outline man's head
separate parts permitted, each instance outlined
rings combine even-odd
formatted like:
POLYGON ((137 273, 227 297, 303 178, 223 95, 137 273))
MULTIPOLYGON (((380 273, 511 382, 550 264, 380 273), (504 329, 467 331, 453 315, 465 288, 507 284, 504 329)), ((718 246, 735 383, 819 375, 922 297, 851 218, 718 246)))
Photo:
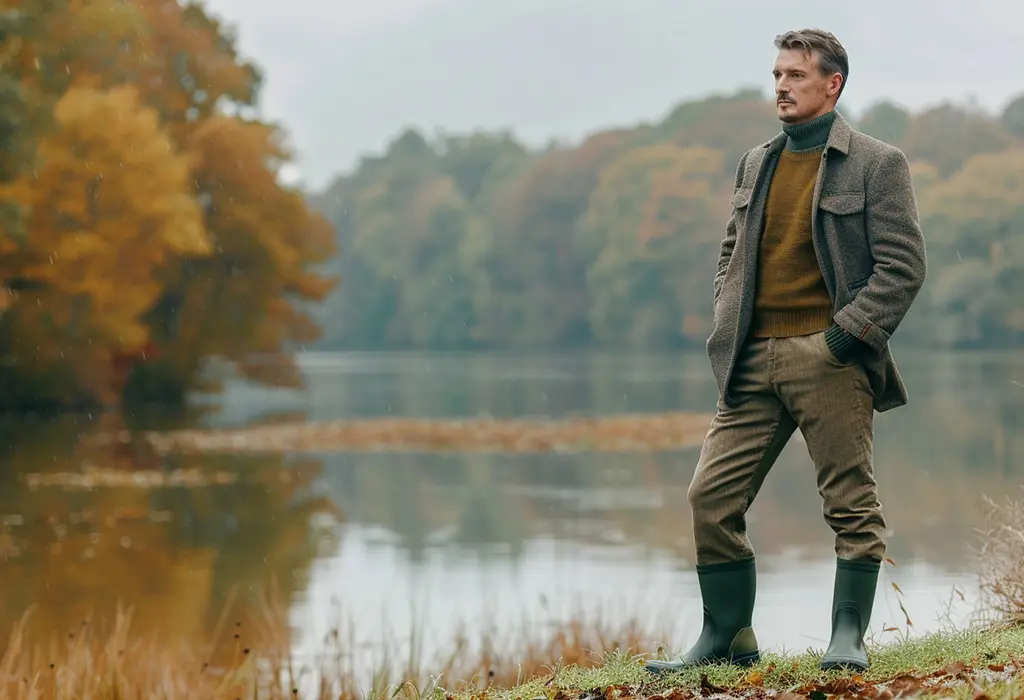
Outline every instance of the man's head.
POLYGON ((809 121, 828 112, 834 108, 845 86, 849 70, 848 56, 843 46, 833 34, 817 29, 804 29, 785 33, 776 37, 774 44, 779 51, 773 71, 777 103, 777 115, 781 122, 792 124, 797 124, 809 121))

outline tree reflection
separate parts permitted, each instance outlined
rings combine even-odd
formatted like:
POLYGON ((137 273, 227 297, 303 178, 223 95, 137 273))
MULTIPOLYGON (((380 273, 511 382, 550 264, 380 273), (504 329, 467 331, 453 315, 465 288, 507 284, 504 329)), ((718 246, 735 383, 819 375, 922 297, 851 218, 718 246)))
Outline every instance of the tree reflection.
POLYGON ((5 633, 30 605, 35 605, 32 632, 43 636, 64 635, 90 616, 109 617, 120 604, 134 607, 133 627, 139 634, 157 633, 196 640, 210 634, 235 588, 244 592, 235 613, 242 618, 252 614, 256 595, 276 579, 286 605, 303 590, 305 576, 318 550, 313 518, 324 513, 339 519, 340 512, 311 486, 323 467, 319 460, 266 455, 255 457, 175 457, 162 461, 155 470, 166 472, 180 468, 235 474, 233 483, 200 487, 96 487, 84 491, 57 486, 27 487, 22 477, 33 472, 78 472, 85 454, 95 466, 124 465, 124 444, 81 447, 92 426, 80 418, 69 417, 36 423, 9 420, 3 423, 3 459, 8 468, 0 472, 0 549, 0 580, 4 581, 0 605, 0 633, 5 633))

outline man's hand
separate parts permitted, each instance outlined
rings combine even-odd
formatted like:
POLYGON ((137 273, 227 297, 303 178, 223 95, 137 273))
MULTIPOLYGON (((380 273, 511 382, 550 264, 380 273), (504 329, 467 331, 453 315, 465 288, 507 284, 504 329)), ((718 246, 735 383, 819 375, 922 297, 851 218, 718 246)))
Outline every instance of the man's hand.
POLYGON ((825 332, 825 341, 828 348, 839 362, 845 364, 866 349, 867 345, 845 330, 837 324, 833 323, 825 332))

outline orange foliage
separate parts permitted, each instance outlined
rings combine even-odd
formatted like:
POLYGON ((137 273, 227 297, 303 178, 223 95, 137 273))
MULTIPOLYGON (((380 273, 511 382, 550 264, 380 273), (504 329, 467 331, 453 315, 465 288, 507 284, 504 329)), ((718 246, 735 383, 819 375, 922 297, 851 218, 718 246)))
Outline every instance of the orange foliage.
POLYGON ((7 329, 17 338, 14 350, 19 364, 42 371, 51 363, 68 362, 78 380, 106 401, 110 382, 96 381, 107 374, 113 354, 141 349, 149 338, 142 317, 163 291, 154 276, 157 269, 186 255, 204 255, 211 249, 197 204, 189 192, 189 167, 185 158, 176 153, 153 111, 140 106, 133 88, 102 90, 74 87, 59 100, 55 112, 56 129, 40 142, 38 169, 4 188, 3 196, 18 202, 29 214, 27 222, 29 235, 24 243, 0 240, 4 275, 30 281, 37 290, 21 300, 7 329))
MULTIPOLYGON (((302 194, 279 183, 279 169, 290 160, 275 126, 228 115, 224 107, 253 105, 260 80, 255 68, 239 59, 230 37, 200 6, 169 0, 101 0, 61 3, 46 10, 35 0, 20 3, 26 21, 0 54, 5 72, 18 80, 22 95, 51 118, 32 123, 33 162, 0 188, 0 202, 18 212, 25 235, 0 237, 0 285, 13 290, 4 294, 7 311, 0 321, 0 350, 15 360, 3 383, 26 383, 21 393, 60 403, 88 398, 115 404, 131 374, 160 375, 144 387, 180 397, 192 386, 205 357, 220 356, 248 367, 251 354, 279 356, 292 344, 316 339, 319 330, 298 304, 322 299, 334 283, 311 272, 308 266, 325 261, 334 253, 332 227, 309 209, 302 194)), ((293 382, 297 376, 293 369, 278 374, 293 382)))

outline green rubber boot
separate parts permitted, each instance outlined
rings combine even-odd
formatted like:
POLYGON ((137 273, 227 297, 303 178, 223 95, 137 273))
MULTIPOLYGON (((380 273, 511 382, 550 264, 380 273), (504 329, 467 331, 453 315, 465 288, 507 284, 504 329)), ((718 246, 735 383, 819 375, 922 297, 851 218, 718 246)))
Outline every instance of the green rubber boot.
POLYGON ((832 610, 832 630, 830 642, 821 663, 821 669, 845 668, 866 671, 870 665, 864 643, 864 637, 870 620, 880 566, 880 562, 869 559, 853 560, 837 559, 832 610))
POLYGON ((698 579, 703 603, 703 626, 699 638, 690 650, 678 661, 648 661, 645 665, 647 670, 655 673, 675 671, 697 665, 722 662, 746 666, 756 663, 760 659, 758 643, 751 625, 756 589, 756 574, 754 557, 744 560, 722 564, 697 566, 698 579))

